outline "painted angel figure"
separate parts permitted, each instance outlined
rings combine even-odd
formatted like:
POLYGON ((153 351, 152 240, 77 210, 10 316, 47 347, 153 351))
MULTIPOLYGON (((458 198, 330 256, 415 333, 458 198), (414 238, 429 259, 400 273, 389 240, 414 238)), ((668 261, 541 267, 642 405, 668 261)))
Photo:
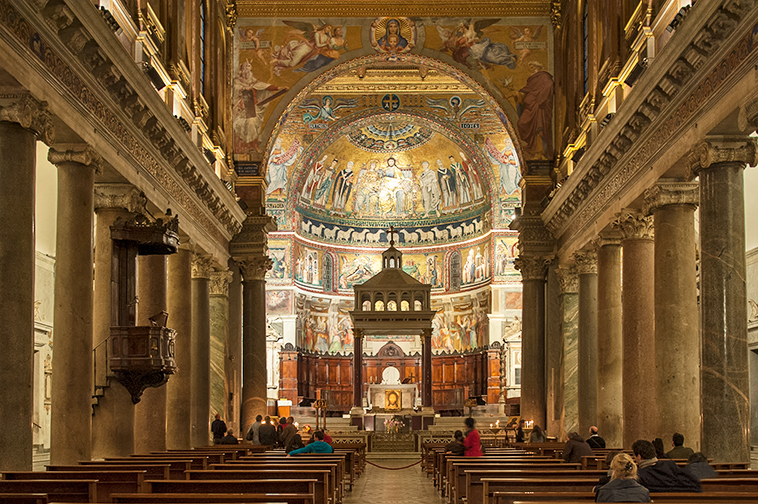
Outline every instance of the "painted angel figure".
POLYGON ((519 44, 523 42, 536 42, 542 32, 542 26, 537 27, 536 32, 530 27, 524 27, 522 30, 515 26, 510 28, 512 32, 511 37, 515 44, 515 47, 518 52, 519 61, 522 65, 531 54, 532 50, 529 46, 529 44, 519 44))
POLYGON ((442 98, 443 99, 426 98, 426 103, 428 107, 441 110, 445 113, 447 119, 451 121, 460 120, 467 112, 484 107, 486 102, 483 99, 469 98, 462 100, 457 96, 452 96, 449 100, 442 98))
POLYGON ((275 49, 272 61, 275 73, 281 72, 281 68, 293 68, 293 71, 302 72, 311 72, 317 70, 339 58, 340 53, 336 46, 345 49, 343 35, 346 27, 339 27, 338 31, 331 24, 320 22, 319 28, 313 23, 289 20, 284 20, 283 23, 295 29, 285 41, 285 45, 275 49), (301 62, 305 62, 302 67, 296 68, 301 62))
POLYGON ((345 99, 339 98, 335 100, 330 95, 326 95, 320 100, 317 98, 309 98, 300 103, 299 107, 310 111, 304 113, 303 117, 303 121, 306 125, 315 120, 332 121, 339 119, 335 114, 336 111, 343 108, 353 108, 357 106, 358 102, 358 98, 345 99))

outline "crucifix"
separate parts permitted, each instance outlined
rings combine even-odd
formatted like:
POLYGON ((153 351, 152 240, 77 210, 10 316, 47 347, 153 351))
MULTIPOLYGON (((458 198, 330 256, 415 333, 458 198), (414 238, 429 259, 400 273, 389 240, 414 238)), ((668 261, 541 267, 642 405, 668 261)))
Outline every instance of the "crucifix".
POLYGON ((394 245, 394 227, 392 224, 387 231, 390 237, 390 244, 391 246, 394 245))

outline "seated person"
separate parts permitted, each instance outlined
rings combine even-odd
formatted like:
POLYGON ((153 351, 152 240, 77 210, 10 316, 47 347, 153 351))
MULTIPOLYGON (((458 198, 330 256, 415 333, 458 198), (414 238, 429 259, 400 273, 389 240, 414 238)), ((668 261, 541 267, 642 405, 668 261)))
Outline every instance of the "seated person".
POLYGON ((454 438, 451 442, 446 445, 444 450, 446 454, 450 454, 458 456, 464 456, 465 450, 463 443, 464 437, 462 431, 456 430, 454 434, 454 438))
POLYGON ((303 442, 302 437, 299 432, 290 437, 285 446, 285 452, 290 453, 293 451, 304 447, 305 445, 303 442))
POLYGON ((663 442, 661 438, 655 438, 652 442, 656 452, 656 456, 659 460, 660 459, 670 458, 665 455, 664 447, 663 442))
POLYGON ((698 492, 702 491, 698 478, 689 472, 679 467, 672 460, 660 460, 656 457, 655 450, 651 442, 646 440, 638 440, 633 443, 632 448, 638 467, 638 481, 651 492, 698 492))
POLYGON ((522 443, 525 442, 525 435, 523 429, 525 422, 524 420, 521 420, 518 425, 518 427, 516 431, 516 437, 515 441, 518 443, 522 443))
POLYGON ((296 455, 302 453, 333 453, 334 451, 331 445, 327 444, 324 440, 324 435, 323 431, 318 430, 314 434, 315 441, 309 444, 302 448, 293 450, 287 454, 287 456, 296 455))
POLYGON ((229 429, 226 434, 219 442, 219 444, 238 444, 239 442, 236 436, 233 435, 233 430, 229 429))
POLYGON ((683 446, 684 440, 684 436, 679 433, 675 433, 672 438, 672 444, 674 447, 673 449, 666 453, 667 457, 671 459, 687 459, 695 452, 690 448, 683 446))
POLYGON ((583 456, 593 456, 594 454, 588 443, 576 432, 571 432, 566 442, 562 456, 563 460, 570 463, 581 463, 583 456))
POLYGON ((706 456, 701 452, 696 452, 689 456, 687 466, 684 468, 694 475, 700 480, 704 478, 715 478, 719 476, 714 469, 709 464, 706 456))
POLYGON ((547 437, 545 433, 539 426, 535 424, 531 433, 529 437, 529 443, 540 443, 547 442, 547 437))
POLYGON ((611 451, 606 455, 605 462, 604 466, 608 468, 607 474, 600 477, 599 480, 599 484, 596 488, 596 492, 600 486, 607 484, 611 480, 613 475, 613 471, 611 466, 614 459, 620 452, 616 451, 611 451))
POLYGON ((633 460, 628 454, 622 453, 618 453, 613 459, 611 463, 612 479, 597 490, 596 502, 651 502, 648 489, 641 485, 636 481, 637 477, 637 467, 633 460))
POLYGON ((591 426, 589 430, 591 436, 586 440, 592 449, 598 449, 598 448, 602 449, 606 448, 606 443, 604 439, 598 434, 598 426, 591 426))

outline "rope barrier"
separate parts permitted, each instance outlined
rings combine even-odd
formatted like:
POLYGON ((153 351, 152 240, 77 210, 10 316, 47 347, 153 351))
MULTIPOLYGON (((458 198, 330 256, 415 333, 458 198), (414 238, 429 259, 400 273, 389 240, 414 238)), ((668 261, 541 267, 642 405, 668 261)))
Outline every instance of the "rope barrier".
POLYGON ((399 470, 406 469, 412 467, 421 463, 423 459, 418 460, 418 461, 406 466, 400 467, 386 467, 380 466, 368 460, 365 460, 365 462, 371 465, 381 469, 390 470, 399 470))

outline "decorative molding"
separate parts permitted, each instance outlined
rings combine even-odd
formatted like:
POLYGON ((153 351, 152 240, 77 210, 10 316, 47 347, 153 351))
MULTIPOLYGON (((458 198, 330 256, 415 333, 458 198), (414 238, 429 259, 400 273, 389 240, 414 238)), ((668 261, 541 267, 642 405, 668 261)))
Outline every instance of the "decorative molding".
POLYGON ((515 269, 521 272, 522 281, 537 280, 542 280, 544 281, 548 266, 551 264, 554 258, 552 255, 548 256, 529 256, 521 255, 514 259, 514 263, 515 269))
POLYGON ((75 149, 61 150, 51 147, 48 152, 48 161, 54 165, 66 163, 76 163, 94 169, 96 174, 102 174, 103 159, 91 146, 87 145, 82 149, 75 149))
POLYGON ((582 250, 574 254, 575 265, 576 271, 578 275, 589 274, 597 274, 597 254, 595 250, 582 250))
POLYGON ((238 12, 237 5, 235 0, 232 0, 225 6, 226 25, 228 29, 233 30, 236 25, 238 16, 238 12))
POLYGON ((758 162, 758 151, 755 138, 745 137, 708 137, 693 148, 688 157, 688 168, 694 178, 702 170, 707 169, 716 164, 723 163, 738 163, 744 165, 756 166, 758 162))
POLYGON ((651 216, 658 209, 665 206, 674 205, 688 205, 694 208, 698 206, 699 202, 699 184, 696 182, 674 181, 666 181, 662 179, 654 186, 644 191, 644 202, 645 200, 644 213, 651 216))
POLYGON ((94 193, 94 206, 95 210, 103 208, 121 208, 133 213, 146 214, 147 197, 144 193, 133 186, 129 184, 95 184, 94 193))
POLYGON ((575 295, 579 290, 579 281, 577 272, 575 266, 565 266, 561 265, 556 271, 556 275, 558 280, 561 295, 574 293, 575 295))
POLYGON ((653 240, 654 234, 653 217, 645 215, 637 211, 627 209, 615 215, 616 219, 613 223, 614 228, 620 231, 623 236, 623 240, 640 239, 653 240))
POLYGON ((210 279, 213 268, 213 264, 214 260, 212 256, 208 255, 194 253, 192 259, 191 267, 192 271, 191 276, 194 279, 210 279))
POLYGON ((552 25, 555 31, 561 30, 562 24, 562 16, 561 1, 552 1, 550 8, 550 16, 552 25))
POLYGON ((224 296, 228 297, 229 287, 233 279, 233 273, 228 270, 223 271, 213 271, 210 275, 210 282, 209 287, 210 295, 224 296))
POLYGON ((265 273, 272 268, 273 262, 271 258, 267 256, 260 256, 258 257, 250 257, 240 260, 235 260, 239 267, 244 281, 252 281, 254 280, 265 281, 265 273))
POLYGON ((16 94, 0 94, 0 122, 9 122, 18 124, 23 128, 33 131, 45 144, 50 145, 54 143, 55 139, 55 133, 51 115, 47 109, 47 102, 39 101, 32 97, 30 93, 26 92, 16 94))

